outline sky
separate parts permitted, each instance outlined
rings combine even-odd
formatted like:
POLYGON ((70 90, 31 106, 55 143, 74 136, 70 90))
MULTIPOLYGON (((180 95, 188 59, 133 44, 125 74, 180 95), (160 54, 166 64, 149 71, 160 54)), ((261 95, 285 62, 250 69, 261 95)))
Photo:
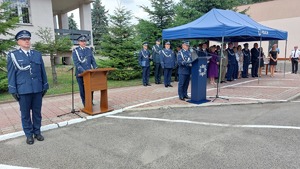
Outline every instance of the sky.
MULTIPOLYGON (((118 5, 124 6, 127 10, 131 10, 133 17, 132 23, 137 23, 137 21, 135 18, 135 17, 142 18, 148 18, 148 17, 147 13, 144 12, 142 8, 138 7, 142 5, 143 5, 151 7, 151 3, 150 0, 100 0, 102 1, 102 5, 104 5, 106 10, 109 10, 109 14, 113 14, 114 11, 116 7, 120 6, 118 5)), ((74 14, 74 19, 78 25, 79 26, 80 26, 79 17, 79 11, 78 9, 68 13, 68 15, 74 14)), ((174 0, 175 3, 179 1, 180 0, 174 0)))

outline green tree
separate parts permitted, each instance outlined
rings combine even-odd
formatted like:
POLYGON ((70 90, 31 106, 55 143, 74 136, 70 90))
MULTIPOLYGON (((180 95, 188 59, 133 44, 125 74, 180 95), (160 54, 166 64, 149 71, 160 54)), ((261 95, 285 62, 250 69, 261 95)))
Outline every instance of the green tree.
POLYGON ((138 67, 138 62, 136 57, 134 57, 134 52, 137 50, 136 45, 134 40, 135 32, 133 27, 131 23, 132 16, 131 11, 126 10, 123 6, 119 6, 114 10, 114 14, 110 16, 110 25, 108 29, 109 33, 104 35, 101 44, 102 48, 101 53, 104 56, 108 56, 109 60, 99 65, 102 67, 113 67, 118 69, 110 74, 110 78, 117 80, 126 80, 130 79, 135 78, 141 74, 137 71, 138 67))
POLYGON ((42 39, 41 41, 37 42, 34 44, 32 45, 36 48, 35 49, 43 53, 44 54, 48 54, 50 55, 51 67, 52 71, 53 83, 55 86, 57 83, 57 75, 55 67, 55 55, 58 55, 59 52, 65 52, 70 51, 73 44, 72 43, 70 39, 70 37, 56 37, 54 40, 52 33, 52 29, 48 27, 44 28, 39 27, 39 29, 36 34, 38 36, 42 39))
POLYGON ((175 7, 175 16, 174 21, 172 26, 178 26, 192 21, 200 17, 214 8, 236 10, 236 7, 240 5, 245 4, 245 0, 181 0, 175 7))
POLYGON ((7 80, 7 75, 6 64, 7 66, 6 57, 6 52, 16 45, 16 43, 14 39, 14 35, 8 31, 15 29, 17 26, 18 21, 19 23, 19 19, 17 15, 15 15, 15 9, 11 8, 10 7, 10 3, 4 2, 5 3, 0 3, 0 36, 4 37, 5 38, 0 38, 0 93, 5 92, 7 92, 8 81, 7 80))
POLYGON ((150 19, 149 21, 142 18, 139 19, 139 23, 136 27, 138 31, 138 36, 140 37, 141 41, 146 41, 153 42, 159 37, 161 37, 162 30, 169 27, 171 24, 173 20, 174 14, 174 5, 175 5, 172 0, 150 0, 151 2, 151 7, 153 8, 148 8, 150 7, 144 5, 140 6, 145 12, 149 14, 150 19))
POLYGON ((76 21, 74 19, 74 15, 72 12, 71 14, 68 18, 68 23, 70 31, 71 30, 78 30, 78 27, 76 21))
POLYGON ((10 8, 10 4, 5 2, 6 3, 0 3, 0 35, 6 38, 0 38, 0 50, 1 56, 5 55, 4 51, 5 52, 12 48, 12 46, 16 46, 16 42, 12 39, 14 39, 14 35, 8 31, 13 30, 17 27, 17 23, 19 22, 19 17, 14 13, 16 12, 14 8, 10 8))
POLYGON ((103 38, 103 35, 108 33, 107 26, 108 28, 108 16, 107 18, 108 11, 106 10, 104 4, 103 6, 101 0, 97 0, 93 3, 92 16, 92 23, 93 39, 96 50, 101 49, 101 47, 100 45, 103 38))

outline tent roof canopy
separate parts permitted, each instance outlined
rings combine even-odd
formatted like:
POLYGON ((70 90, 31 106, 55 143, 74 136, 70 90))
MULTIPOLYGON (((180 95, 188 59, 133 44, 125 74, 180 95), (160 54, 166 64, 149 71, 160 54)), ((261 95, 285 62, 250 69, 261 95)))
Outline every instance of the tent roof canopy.
POLYGON ((201 17, 187 24, 163 30, 162 35, 163 39, 169 40, 182 39, 204 39, 216 41, 222 41, 222 37, 224 37, 224 41, 227 42, 231 41, 232 42, 258 41, 261 39, 264 40, 286 40, 288 35, 287 31, 282 31, 267 27, 258 23, 246 15, 229 10, 213 9, 201 17))

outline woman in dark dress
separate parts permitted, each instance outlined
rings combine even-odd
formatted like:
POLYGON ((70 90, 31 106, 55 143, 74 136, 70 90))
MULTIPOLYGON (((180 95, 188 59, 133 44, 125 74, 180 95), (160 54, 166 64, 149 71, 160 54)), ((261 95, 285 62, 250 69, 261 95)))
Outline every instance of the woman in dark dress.
POLYGON ((271 77, 274 77, 275 67, 277 64, 278 55, 277 52, 275 44, 274 46, 273 44, 272 49, 269 53, 270 60, 269 64, 270 64, 271 77))

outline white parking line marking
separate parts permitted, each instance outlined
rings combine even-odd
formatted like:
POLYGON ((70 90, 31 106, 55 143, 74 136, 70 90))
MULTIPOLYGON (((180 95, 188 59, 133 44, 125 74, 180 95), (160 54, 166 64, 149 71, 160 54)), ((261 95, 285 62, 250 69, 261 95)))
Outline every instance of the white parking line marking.
POLYGON ((17 166, 7 165, 0 164, 0 169, 38 169, 36 168, 21 167, 17 166))
POLYGON ((226 127, 241 128, 256 128, 275 129, 285 129, 300 130, 300 127, 296 126, 286 126, 268 125, 237 125, 221 123, 217 123, 201 122, 185 120, 176 120, 166 119, 156 118, 142 117, 138 117, 120 116, 107 116, 105 117, 121 119, 136 120, 141 120, 154 121, 158 121, 174 123, 179 123, 194 124, 206 126, 226 127))

